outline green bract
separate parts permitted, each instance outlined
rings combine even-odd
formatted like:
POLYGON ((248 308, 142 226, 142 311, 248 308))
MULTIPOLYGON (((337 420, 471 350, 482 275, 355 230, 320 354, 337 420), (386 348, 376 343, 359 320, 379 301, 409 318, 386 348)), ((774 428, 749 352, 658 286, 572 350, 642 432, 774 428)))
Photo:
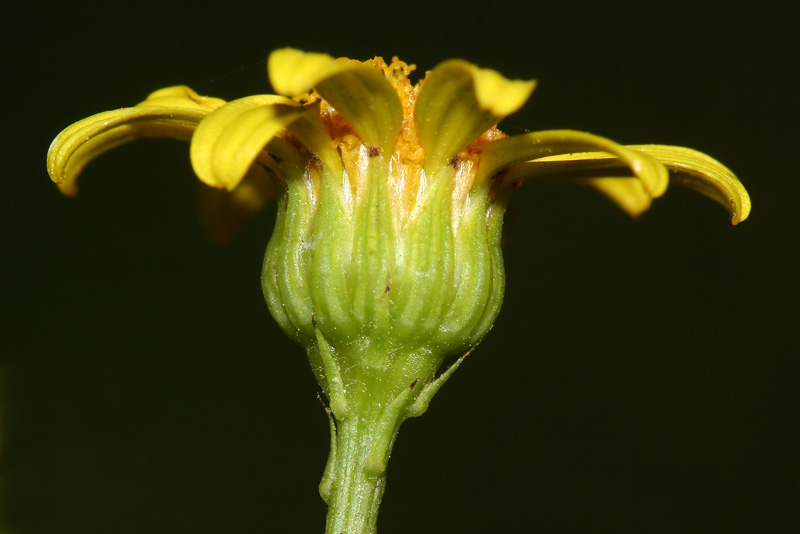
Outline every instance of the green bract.
POLYGON ((411 399, 431 380, 445 355, 466 352, 486 334, 500 309, 504 282, 499 236, 506 199, 494 198, 490 181, 459 196, 454 189, 469 162, 447 165, 429 177, 410 215, 400 225, 395 221, 387 160, 364 150, 358 165, 363 186, 357 196, 341 185, 349 178, 324 167, 285 175, 287 188, 279 199, 277 224, 267 250, 262 281, 269 308, 285 332, 308 349, 318 378, 335 407, 333 380, 343 381, 347 402, 359 404, 366 396, 375 395, 375 382, 388 401, 414 382, 420 381, 411 399), (329 353, 336 366, 325 360, 329 353))

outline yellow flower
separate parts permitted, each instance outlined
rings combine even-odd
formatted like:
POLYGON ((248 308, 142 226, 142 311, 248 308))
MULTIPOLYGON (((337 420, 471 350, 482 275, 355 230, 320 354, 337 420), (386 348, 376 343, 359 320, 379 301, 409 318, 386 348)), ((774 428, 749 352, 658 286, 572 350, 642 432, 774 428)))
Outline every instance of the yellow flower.
POLYGON ((513 81, 458 59, 439 64, 414 86, 408 79, 414 67, 395 59, 388 65, 381 57, 362 62, 284 48, 269 55, 268 73, 277 95, 253 95, 229 102, 200 96, 185 86, 158 90, 137 106, 101 113, 70 126, 53 141, 48 157, 48 171, 66 195, 76 194, 76 178, 87 163, 105 151, 138 137, 172 137, 191 140, 190 157, 199 180, 226 193, 203 193, 205 212, 215 214, 221 238, 278 192, 278 215, 265 258, 262 285, 271 312, 286 333, 305 347, 331 409, 332 452, 320 490, 330 507, 328 532, 373 532, 389 453, 401 422, 425 411, 427 404, 460 362, 437 374, 446 356, 464 354, 477 344, 491 327, 501 305, 505 280, 499 241, 503 215, 512 190, 522 181, 577 180, 600 191, 633 216, 641 215, 672 181, 695 189, 727 207, 734 225, 747 218, 751 206, 746 191, 728 169, 707 155, 685 148, 655 145, 624 146, 592 134, 568 130, 542 131, 507 137, 495 125, 524 104, 535 87, 534 81, 513 81))
MULTIPOLYGON (((363 62, 282 48, 268 57, 268 75, 278 95, 254 95, 229 102, 200 96, 184 85, 161 89, 136 106, 94 115, 65 129, 53 142, 48 157, 48 171, 66 195, 76 194, 76 179, 85 165, 103 152, 135 138, 163 136, 191 140, 190 157, 197 176, 207 185, 200 200, 210 231, 222 240, 280 190, 278 218, 264 267, 263 288, 273 315, 287 334, 314 352, 319 343, 318 332, 333 346, 352 344, 358 339, 375 349, 394 351, 398 346, 437 353, 436 360, 474 346, 490 328, 502 302, 504 279, 499 240, 502 218, 510 193, 519 182, 575 179, 601 192, 636 217, 666 190, 669 180, 694 188, 728 208, 733 225, 747 218, 751 206, 746 192, 732 173, 717 161, 692 149, 655 145, 622 146, 598 135, 568 130, 539 131, 508 137, 494 126, 523 105, 535 88, 535 81, 513 81, 459 59, 442 62, 414 86, 408 79, 415 67, 395 59, 388 65, 381 57, 363 62)), ((317 375, 327 391, 326 371, 317 375)))

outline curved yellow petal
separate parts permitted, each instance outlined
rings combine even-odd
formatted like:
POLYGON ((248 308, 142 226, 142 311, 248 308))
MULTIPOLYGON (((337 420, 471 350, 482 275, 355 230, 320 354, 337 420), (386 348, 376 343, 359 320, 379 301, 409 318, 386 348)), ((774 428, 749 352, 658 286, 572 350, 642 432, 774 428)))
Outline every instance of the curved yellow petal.
POLYGON ((578 182, 588 186, 600 192, 620 208, 633 218, 637 218, 643 213, 648 210, 652 202, 652 198, 645 190, 641 182, 630 178, 602 177, 598 178, 591 178, 579 179, 578 182))
MULTIPOLYGON (((578 180, 594 187, 608 196, 628 213, 635 216, 645 210, 649 204, 633 179, 618 177, 628 168, 625 162, 604 152, 586 152, 546 157, 516 166, 508 173, 508 179, 512 181, 524 178, 533 180, 550 178, 578 180)), ((748 193, 733 173, 718 161, 700 152, 688 148, 659 145, 629 145, 625 148, 642 152, 657 160, 668 169, 670 182, 691 188, 707 196, 725 207, 729 212, 732 224, 736 225, 746 219, 750 213, 751 205, 748 193)))
POLYGON ((56 147, 56 140, 51 146, 48 156, 47 166, 51 178, 57 185, 62 194, 72 197, 78 194, 77 180, 86 165, 104 153, 126 143, 139 138, 135 128, 131 125, 126 125, 98 135, 82 143, 75 143, 71 148, 71 153, 56 147))
POLYGON ((634 178, 625 162, 604 152, 587 152, 546 157, 517 165, 506 173, 506 180, 512 183, 522 179, 529 181, 572 181, 591 187, 604 195, 632 217, 637 218, 651 206, 652 198, 640 181, 634 178))
POLYGON ((658 160, 669 169, 671 182, 691 188, 711 198, 726 208, 731 216, 731 222, 734 226, 748 218, 751 208, 751 201, 745 188, 731 171, 718 161, 705 154, 689 148, 659 145, 637 145, 629 147, 643 152, 658 160))
POLYGON ((232 191, 226 191, 209 186, 201 182, 198 183, 198 216, 200 223, 206 234, 214 241, 218 243, 226 243, 244 227, 248 221, 276 197, 274 179, 266 168, 259 165, 253 165, 239 185, 232 191))
POLYGON ((293 97, 303 97, 313 88, 334 108, 365 142, 375 146, 384 154, 389 154, 393 148, 401 129, 403 117, 402 107, 396 91, 381 70, 353 60, 335 59, 327 54, 309 53, 290 48, 285 48, 271 52, 268 61, 268 74, 273 87, 277 93, 293 97))
POLYGON ((336 176, 342 173, 342 164, 341 155, 332 142, 331 136, 321 120, 319 109, 320 101, 305 105, 305 111, 298 120, 288 125, 288 130, 311 152, 330 168, 336 176))
POLYGON ((165 87, 149 94, 147 98, 136 106, 150 106, 175 107, 201 110, 206 112, 215 110, 224 105, 227 101, 213 97, 201 96, 189 87, 184 85, 165 87))
POLYGON ((232 101, 208 116, 198 127, 192 139, 190 150, 190 156, 193 167, 198 177, 208 185, 232 191, 237 187, 267 143, 303 114, 305 108, 290 100, 276 95, 257 95, 232 101))
POLYGON ((591 134, 569 130, 549 130, 500 139, 488 143, 484 146, 474 186, 478 186, 498 172, 531 161, 531 165, 525 165, 524 169, 533 177, 544 170, 536 169, 546 163, 539 159, 554 156, 560 157, 550 159, 552 164, 571 165, 575 170, 596 168, 586 160, 599 159, 591 152, 602 151, 605 159, 609 154, 616 157, 612 160, 625 165, 642 183, 646 192, 653 198, 660 196, 665 192, 668 184, 668 174, 666 168, 655 159, 639 151, 620 145, 608 139, 591 134))
POLYGON ((140 137, 171 137, 188 140, 197 124, 211 111, 223 105, 224 101, 216 98, 202 97, 186 86, 174 86, 151 93, 146 100, 134 107, 103 112, 79 121, 63 130, 53 141, 48 152, 47 163, 48 173, 64 194, 72 196, 77 193, 76 180, 85 166, 104 152, 140 137))
POLYGON ((428 73, 420 89, 414 112, 414 117, 421 144, 426 156, 426 165, 443 166, 461 149, 473 141, 503 118, 519 109, 529 97, 535 87, 536 81, 508 80, 494 70, 481 69, 463 60, 449 60, 439 65, 428 73))
POLYGON ((481 109, 490 113, 495 117, 502 118, 519 110, 529 98, 536 86, 536 80, 509 80, 496 71, 489 69, 485 69, 466 63, 466 67, 470 70, 475 88, 475 95, 481 109))

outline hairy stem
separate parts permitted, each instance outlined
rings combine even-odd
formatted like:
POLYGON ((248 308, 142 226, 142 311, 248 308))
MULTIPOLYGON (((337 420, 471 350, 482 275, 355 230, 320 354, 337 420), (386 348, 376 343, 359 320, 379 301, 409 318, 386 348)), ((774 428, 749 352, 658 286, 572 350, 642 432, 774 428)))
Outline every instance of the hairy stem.
POLYGON ((384 410, 376 405, 366 410, 348 417, 338 423, 336 430, 335 447, 329 474, 331 478, 324 497, 329 506, 328 511, 326 534, 374 534, 376 530, 378 510, 385 486, 386 478, 385 470, 379 471, 369 467, 369 459, 377 454, 387 459, 397 431, 396 426, 392 434, 392 438, 386 446, 381 445, 379 450, 375 450, 375 445, 381 432, 380 426, 384 410))

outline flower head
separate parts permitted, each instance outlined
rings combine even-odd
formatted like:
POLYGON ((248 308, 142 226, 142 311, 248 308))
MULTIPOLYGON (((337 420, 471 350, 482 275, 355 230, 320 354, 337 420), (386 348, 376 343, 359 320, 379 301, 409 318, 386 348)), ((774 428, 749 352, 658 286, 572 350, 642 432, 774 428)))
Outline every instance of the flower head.
MULTIPOLYGON (((522 106, 536 86, 534 81, 510 81, 493 70, 481 69, 461 60, 448 60, 435 68, 416 86, 408 80, 413 67, 396 59, 389 65, 380 58, 363 62, 286 48, 272 53, 268 61, 269 78, 278 95, 255 95, 230 102, 201 96, 184 85, 158 90, 135 107, 100 113, 70 126, 53 141, 48 158, 48 171, 66 195, 76 194, 76 178, 89 161, 109 149, 136 138, 165 136, 191 140, 191 161, 200 180, 231 195, 206 193, 207 213, 218 213, 217 225, 259 209, 273 194, 272 180, 283 190, 281 212, 296 204, 306 211, 304 220, 318 233, 316 241, 304 234, 292 237, 284 256, 306 253, 321 262, 320 248, 335 245, 321 221, 332 220, 330 232, 341 233, 340 221, 359 221, 330 259, 341 264, 325 266, 323 285, 328 295, 336 288, 334 272, 347 273, 336 304, 321 295, 303 295, 298 310, 279 301, 297 292, 271 283, 272 274, 265 272, 265 286, 273 311, 285 330, 297 339, 315 339, 312 314, 318 324, 329 322, 327 312, 335 309, 361 323, 361 330, 375 324, 374 299, 391 293, 391 328, 419 332, 417 321, 403 320, 423 303, 401 305, 403 294, 421 295, 419 281, 428 278, 431 284, 452 287, 452 291, 424 304, 436 307, 429 320, 447 332, 466 321, 461 315, 448 319, 447 309, 457 309, 467 287, 480 287, 474 268, 485 273, 501 269, 498 258, 459 274, 459 266, 476 262, 473 228, 482 217, 486 232, 497 234, 508 193, 518 182, 551 179, 575 179, 599 190, 635 217, 667 188, 668 178, 706 194, 728 208, 734 225, 748 216, 750 200, 738 181, 726 168, 708 156, 686 148, 646 145, 624 147, 596 135, 568 130, 543 131, 508 137, 494 127, 499 121, 522 106), (450 228, 439 228, 425 219, 435 211, 450 228), (422 243, 435 243, 438 235, 443 240, 424 253, 418 250, 422 243), (437 268, 447 273, 438 278, 437 268)), ((268 257, 267 263, 279 279, 299 277, 292 286, 309 290, 308 267, 291 276, 268 257)), ((468 347, 483 335, 497 312, 493 304, 494 311, 482 320, 473 316, 468 322, 482 324, 462 342, 468 347)), ((277 248, 283 227, 280 219, 271 249, 277 248)), ((495 275, 494 285, 501 285, 501 275, 495 275)))
MULTIPOLYGON (((495 128, 499 120, 521 108, 535 87, 534 81, 515 81, 458 59, 439 64, 414 86, 408 79, 415 66, 379 58, 363 62, 283 48, 270 54, 267 71, 277 95, 254 95, 229 102, 200 96, 184 85, 156 91, 135 107, 97 114, 68 127, 53 142, 48 157, 48 171, 66 195, 76 194, 76 178, 87 163, 109 149, 139 137, 173 137, 191 141, 191 161, 199 180, 227 193, 204 193, 204 205, 222 227, 235 226, 278 192, 276 226, 265 257, 262 284, 271 312, 285 332, 307 348, 317 379, 329 399, 334 418, 344 429, 336 439, 322 491, 337 521, 346 516, 341 507, 362 490, 378 500, 383 485, 376 489, 400 422, 420 413, 456 366, 436 376, 445 355, 466 353, 487 333, 499 311, 505 285, 499 231, 510 194, 519 183, 572 178, 598 190, 636 217, 666 190, 669 180, 694 188, 727 207, 734 225, 749 216, 749 196, 733 174, 716 160, 690 149, 655 145, 622 146, 600 136, 569 130, 540 131, 509 137, 495 128), (350 486, 336 482, 353 475, 349 462, 356 462, 367 478, 350 486), (352 458, 336 461, 336 442, 341 439, 352 458)), ((365 501, 365 521, 374 521, 375 508, 365 501)), ((330 531, 347 530, 337 522, 330 531)))
MULTIPOLYGON (((568 130, 543 131, 508 137, 495 128, 498 122, 521 107, 533 91, 536 82, 508 80, 496 72, 458 60, 444 61, 413 86, 408 77, 415 67, 395 59, 388 65, 381 57, 363 62, 283 48, 270 54, 267 71, 277 95, 255 95, 228 102, 199 95, 184 85, 155 91, 137 106, 98 114, 68 127, 53 142, 48 157, 48 171, 66 195, 76 194, 76 178, 88 162, 109 149, 139 137, 172 137, 191 140, 190 159, 200 180, 229 194, 205 194, 207 211, 216 212, 221 225, 259 209, 274 193, 273 182, 280 192, 277 223, 264 263, 263 286, 271 311, 286 333, 311 350, 322 386, 329 390, 329 373, 318 350, 322 341, 343 353, 365 350, 385 355, 370 363, 348 361, 344 368, 397 367, 397 358, 416 359, 423 353, 434 354, 434 371, 445 354, 468 350, 486 334, 499 310, 504 284, 499 239, 502 218, 510 192, 522 181, 575 179, 604 193, 630 214, 637 216, 664 192, 670 179, 700 191, 728 208, 734 225, 746 218, 750 207, 746 192, 730 171, 708 156, 686 148, 651 145, 625 146, 592 134, 568 130)), ((411 381, 420 371, 413 364, 400 382, 411 381)))

